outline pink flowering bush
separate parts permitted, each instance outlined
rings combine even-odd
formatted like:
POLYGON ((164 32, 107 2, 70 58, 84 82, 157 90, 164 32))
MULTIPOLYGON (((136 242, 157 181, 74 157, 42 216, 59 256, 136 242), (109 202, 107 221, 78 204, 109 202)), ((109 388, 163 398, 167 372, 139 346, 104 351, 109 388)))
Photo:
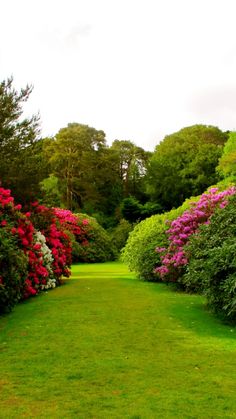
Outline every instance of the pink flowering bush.
POLYGON ((56 215, 66 230, 72 233, 73 262, 102 262, 114 259, 116 254, 115 246, 113 245, 111 237, 108 234, 99 224, 96 219, 85 214, 74 214, 69 210, 55 208, 54 210, 56 215))
POLYGON ((21 206, 15 204, 10 191, 0 187, 0 229, 1 245, 0 268, 1 283, 0 298, 0 311, 9 310, 20 298, 29 296, 37 293, 33 279, 34 272, 40 264, 39 257, 36 250, 33 247, 33 236, 34 228, 29 218, 29 214, 25 215, 21 212, 21 206))
POLYGON ((85 214, 74 214, 69 210, 58 208, 54 208, 55 214, 61 225, 66 231, 71 233, 72 243, 72 253, 74 262, 103 262, 114 259, 116 255, 116 250, 111 238, 101 225, 97 221, 96 219, 85 214))
POLYGON ((69 277, 70 273, 70 268, 72 261, 72 240, 71 233, 67 229, 63 219, 58 216, 53 208, 49 208, 43 205, 38 205, 40 203, 36 202, 31 204, 31 218, 33 221, 35 227, 45 236, 46 240, 46 244, 50 250, 53 258, 52 267, 54 277, 57 283, 60 284, 62 276, 69 277))
POLYGON ((116 259, 117 253, 116 248, 113 242, 111 237, 105 229, 98 223, 96 219, 92 217, 85 214, 76 214, 77 222, 81 230, 81 234, 76 236, 76 244, 73 251, 73 260, 76 262, 85 262, 90 263, 103 262, 116 259))
POLYGON ((25 299, 35 295, 40 291, 44 289, 52 288, 61 282, 62 276, 69 276, 70 272, 69 270, 72 259, 72 238, 73 232, 79 233, 79 228, 75 229, 71 231, 61 218, 56 214, 54 209, 48 208, 37 203, 31 204, 31 211, 23 213, 21 209, 21 205, 15 205, 14 199, 11 195, 11 191, 0 187, 0 311, 3 312, 11 309, 15 303, 21 299, 25 299))
POLYGON ((161 265, 155 269, 155 272, 164 280, 175 282, 179 279, 184 272, 184 268, 188 263, 188 256, 185 250, 185 247, 188 243, 190 237, 194 234, 196 234, 200 225, 210 223, 210 219, 216 208, 224 208, 228 202, 228 197, 235 193, 235 187, 231 187, 222 192, 219 192, 218 188, 211 188, 208 192, 201 195, 199 201, 192 204, 190 209, 185 212, 170 224, 170 228, 166 232, 168 240, 168 247, 159 247, 155 250, 160 254, 161 261, 161 265))

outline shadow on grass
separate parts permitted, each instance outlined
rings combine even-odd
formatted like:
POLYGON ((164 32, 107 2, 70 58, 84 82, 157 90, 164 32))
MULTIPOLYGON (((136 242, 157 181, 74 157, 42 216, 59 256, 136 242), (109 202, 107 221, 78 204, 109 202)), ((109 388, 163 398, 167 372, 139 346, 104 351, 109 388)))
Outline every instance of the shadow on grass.
POLYGON ((205 298, 203 296, 195 295, 187 295, 182 292, 183 298, 177 299, 172 305, 170 309, 171 315, 176 320, 181 323, 184 328, 189 330, 198 336, 211 338, 230 339, 234 340, 236 345, 236 330, 235 325, 228 324, 221 319, 216 317, 216 315, 209 310, 207 306, 205 298))

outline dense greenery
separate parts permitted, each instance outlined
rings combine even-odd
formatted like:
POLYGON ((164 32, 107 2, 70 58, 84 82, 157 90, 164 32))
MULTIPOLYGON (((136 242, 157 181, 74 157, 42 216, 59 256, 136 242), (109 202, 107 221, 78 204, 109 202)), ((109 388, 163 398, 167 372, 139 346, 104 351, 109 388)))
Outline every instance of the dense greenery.
POLYGON ((125 219, 121 219, 118 225, 114 228, 109 231, 111 239, 113 244, 116 248, 117 250, 117 254, 119 254, 122 249, 125 245, 129 236, 130 232, 134 229, 134 224, 132 224, 125 219))
POLYGON ((229 320, 236 321, 236 197, 235 195, 230 199, 230 203, 224 208, 219 210, 212 216, 209 224, 202 227, 197 235, 195 235, 191 238, 187 250, 190 256, 187 272, 183 280, 187 289, 195 291, 202 291, 206 294, 209 306, 217 313, 229 320))
POLYGON ((83 234, 78 235, 74 244, 73 249, 73 258, 74 262, 88 262, 92 263, 99 262, 103 262, 115 259, 118 253, 115 244, 110 236, 106 230, 98 223, 96 219, 87 215, 83 214, 76 214, 76 218, 78 219, 78 225, 83 227, 83 234))
POLYGON ((236 178, 236 132, 231 132, 229 136, 229 138, 225 144, 223 151, 223 153, 219 161, 219 163, 217 167, 217 171, 225 178, 231 177, 231 178, 235 180, 236 178))
POLYGON ((32 195, 39 193, 39 183, 41 176, 45 175, 42 162, 40 160, 40 151, 36 144, 39 137, 39 116, 33 116, 30 118, 23 118, 23 105, 28 99, 32 91, 32 86, 27 86, 18 93, 13 86, 13 79, 12 77, 0 83, 0 180, 5 187, 9 187, 14 190, 14 196, 17 196, 17 201, 22 200, 29 200, 32 195))
POLYGON ((154 215, 144 220, 135 226, 134 230, 130 234, 126 245, 122 253, 122 258, 125 263, 143 279, 148 280, 158 280, 158 277, 154 271, 155 268, 161 263, 160 254, 154 250, 158 247, 162 247, 167 245, 167 237, 165 233, 169 226, 167 222, 175 219, 185 211, 190 205, 191 202, 199 198, 192 198, 191 200, 187 200, 182 206, 167 213, 154 215))
POLYGON ((28 264, 28 260, 22 249, 20 249, 17 243, 17 239, 8 231, 6 229, 0 228, 0 313, 11 310, 14 305, 19 301, 22 295, 22 291, 24 287, 24 283, 27 275, 28 264))
POLYGON ((216 183, 219 179, 215 169, 222 153, 224 144, 228 138, 228 134, 221 131, 216 127, 200 125, 194 125, 194 126, 181 129, 181 130, 165 137, 163 141, 157 146, 153 155, 150 160, 148 169, 147 178, 148 192, 152 200, 159 203, 165 209, 170 209, 173 207, 178 207, 187 198, 202 193, 207 187, 216 183))
POLYGON ((105 132, 80 123, 71 123, 59 130, 53 138, 39 138, 39 116, 26 119, 22 118, 24 102, 29 99, 32 87, 28 86, 17 93, 13 86, 13 78, 0 83, 0 180, 3 186, 10 188, 17 202, 24 204, 36 199, 49 206, 61 207, 92 215, 106 228, 115 227, 123 217, 132 222, 144 219, 149 216, 181 205, 186 198, 200 193, 219 179, 220 175, 215 170, 228 134, 222 132, 216 127, 197 125, 185 128, 166 137, 156 148, 154 154, 146 151, 129 140, 114 140, 111 146, 107 145, 105 132))
MULTIPOLYGON (((23 118, 23 106, 31 94, 32 87, 28 86, 18 92, 13 88, 13 78, 0 82, 0 185, 1 189, 0 234, 1 241, 0 272, 0 299, 2 305, 10 308, 19 298, 33 295, 53 281, 57 282, 61 275, 68 275, 72 248, 74 260, 81 262, 93 262, 113 260, 123 248, 122 257, 139 276, 147 280, 159 280, 168 274, 170 281, 184 279, 184 286, 190 290, 198 289, 207 293, 209 303, 215 311, 233 319, 235 315, 234 270, 234 244, 223 240, 223 231, 213 219, 213 225, 201 230, 198 242, 198 227, 203 222, 210 223, 212 212, 208 211, 207 202, 200 201, 195 207, 195 218, 192 210, 185 213, 193 200, 210 186, 220 182, 224 190, 235 181, 236 132, 223 132, 215 126, 195 125, 166 136, 152 154, 128 140, 115 140, 111 146, 107 146, 105 132, 80 123, 70 123, 59 131, 53 138, 39 138, 39 117, 23 118), (202 257, 203 235, 207 235, 212 227, 212 240, 208 239, 207 262, 197 266, 202 257), (222 248, 211 243, 213 238, 222 237, 222 248), (10 195, 10 188, 17 203, 21 203, 23 207, 22 214, 10 195), (184 250, 190 235, 189 256, 184 250), (183 273, 190 259, 189 273, 183 277, 183 273), (9 218, 11 210, 15 217, 9 218), (201 282, 197 278, 201 271, 201 282), (229 270, 229 254, 231 259, 229 270)), ((234 219, 230 209, 224 211, 225 232, 229 227, 229 237, 233 237, 234 219)), ((214 209, 216 203, 214 195, 211 202, 214 209)), ((226 202, 220 201, 218 205, 224 207, 226 202)))
POLYGON ((209 224, 212 216, 217 208, 224 208, 228 203, 229 197, 236 193, 235 187, 231 187, 221 192, 218 188, 211 188, 206 192, 200 196, 198 201, 191 203, 190 208, 184 212, 173 221, 171 223, 167 232, 168 243, 166 247, 158 247, 157 250, 161 255, 161 266, 156 268, 156 271, 163 280, 167 281, 180 283, 184 272, 188 263, 189 256, 184 249, 193 235, 198 234, 199 227, 203 224, 209 224))

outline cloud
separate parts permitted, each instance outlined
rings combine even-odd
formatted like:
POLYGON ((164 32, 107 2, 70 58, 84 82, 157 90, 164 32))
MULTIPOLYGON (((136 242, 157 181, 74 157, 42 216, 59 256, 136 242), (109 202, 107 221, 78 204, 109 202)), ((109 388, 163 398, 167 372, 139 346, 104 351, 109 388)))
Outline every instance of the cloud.
POLYGON ((63 40, 67 48, 68 47, 74 48, 78 46, 79 46, 80 42, 82 37, 86 37, 90 35, 92 28, 93 27, 89 24, 78 24, 70 29, 68 33, 65 35, 63 40))

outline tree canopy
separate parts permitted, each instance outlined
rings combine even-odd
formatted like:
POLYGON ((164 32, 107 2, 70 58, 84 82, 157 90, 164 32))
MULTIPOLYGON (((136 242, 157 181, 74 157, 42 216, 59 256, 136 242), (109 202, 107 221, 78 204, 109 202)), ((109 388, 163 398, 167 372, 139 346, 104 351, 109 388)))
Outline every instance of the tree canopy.
POLYGON ((17 200, 20 201, 23 196, 26 201, 34 192, 35 187, 38 193, 38 183, 37 166, 39 163, 36 158, 35 149, 39 136, 39 115, 34 115, 30 118, 23 118, 23 105, 28 100, 32 90, 32 86, 27 86, 18 92, 13 86, 13 77, 6 79, 0 83, 0 179, 3 184, 11 188, 17 200))
POLYGON ((36 199, 49 205, 62 207, 96 216, 105 226, 112 226, 119 221, 123 214, 128 220, 134 221, 142 219, 150 215, 179 206, 188 197, 202 193, 207 187, 217 182, 222 175, 235 174, 234 164, 235 158, 235 133, 231 133, 230 138, 226 144, 228 134, 213 126, 197 125, 185 128, 164 138, 162 142, 156 146, 154 153, 146 151, 131 141, 115 139, 111 146, 107 145, 105 132, 80 123, 70 123, 59 131, 53 138, 39 138, 39 115, 34 115, 30 118, 24 118, 24 104, 29 98, 32 91, 32 85, 18 91, 13 86, 13 77, 0 83, 0 181, 3 186, 11 189, 16 201, 24 204, 36 199), (215 169, 226 145, 217 172, 215 169))
POLYGON ((236 132, 231 132, 229 136, 228 140, 225 144, 223 151, 223 153, 219 161, 218 168, 217 166, 217 170, 224 178, 231 176, 235 178, 236 176, 236 132))
POLYGON ((156 148, 154 153, 149 162, 147 174, 147 191, 151 199, 156 202, 159 202, 164 209, 170 209, 173 207, 177 207, 187 198, 193 195, 199 195, 209 186, 216 183, 219 177, 215 170, 219 159, 222 153, 224 145, 229 135, 223 132, 216 127, 200 125, 195 125, 190 127, 184 128, 177 132, 167 136, 164 139, 156 148))

